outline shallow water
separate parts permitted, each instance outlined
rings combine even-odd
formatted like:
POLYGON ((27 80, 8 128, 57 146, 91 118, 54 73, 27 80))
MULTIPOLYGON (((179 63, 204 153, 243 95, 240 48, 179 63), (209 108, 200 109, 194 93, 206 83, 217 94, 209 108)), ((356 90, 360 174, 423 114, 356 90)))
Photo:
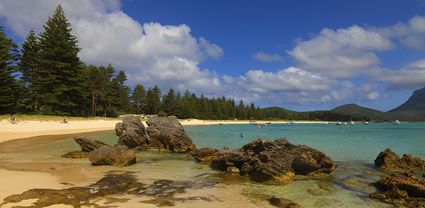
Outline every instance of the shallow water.
MULTIPOLYGON (((58 140, 32 143, 18 142, 13 151, 5 151, 0 149, 0 162, 12 163, 29 162, 41 162, 73 164, 92 172, 103 172, 117 169, 127 171, 133 171, 141 181, 152 181, 160 179, 167 179, 179 181, 213 181, 219 183, 216 187, 194 192, 199 195, 207 195, 217 200, 197 202, 207 207, 239 206, 264 207, 270 207, 266 199, 271 196, 288 198, 304 207, 393 207, 368 198, 368 194, 376 191, 370 184, 379 179, 380 173, 373 168, 373 161, 378 153, 388 147, 399 153, 408 153, 425 158, 425 123, 406 123, 401 125, 387 124, 354 125, 340 126, 320 124, 270 125, 257 128, 252 125, 225 125, 185 127, 188 133, 198 147, 212 147, 221 148, 226 146, 234 148, 239 147, 258 137, 280 138, 285 137, 292 143, 309 145, 323 151, 337 161, 338 167, 331 178, 308 180, 297 180, 287 185, 266 184, 254 183, 240 177, 226 176, 210 169, 207 165, 198 163, 184 154, 148 152, 138 152, 140 162, 135 165, 123 168, 103 167, 91 167, 86 159, 67 159, 59 157, 65 153, 79 149, 78 145, 74 142, 71 135, 65 136, 58 136, 58 140)), ((90 134, 86 137, 102 140, 110 144, 116 144, 117 138, 113 131, 90 134)), ((196 207, 196 202, 191 204, 196 207)), ((184 207, 189 204, 179 205, 184 207)))

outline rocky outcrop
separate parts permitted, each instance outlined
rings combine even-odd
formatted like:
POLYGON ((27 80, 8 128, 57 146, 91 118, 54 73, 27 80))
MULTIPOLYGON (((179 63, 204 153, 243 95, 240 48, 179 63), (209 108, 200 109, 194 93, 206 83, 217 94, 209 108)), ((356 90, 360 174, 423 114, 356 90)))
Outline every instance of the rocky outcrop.
POLYGON ((375 193, 370 194, 370 197, 381 200, 388 203, 391 203, 399 207, 425 207, 425 179, 412 176, 411 177, 405 176, 391 176, 380 180, 374 184, 380 191, 375 193))
POLYGON ((93 165, 102 165, 123 166, 127 166, 136 163, 136 156, 134 151, 129 149, 125 146, 124 145, 120 145, 115 147, 103 146, 90 152, 88 156, 90 161, 93 165))
POLYGON ((64 158, 79 159, 83 158, 87 158, 88 156, 88 152, 86 152, 79 150, 75 150, 77 151, 74 151, 67 153, 61 156, 64 158))
POLYGON ((387 149, 382 152, 381 151, 375 160, 375 166, 381 170, 389 172, 395 172, 399 173, 410 172, 415 172, 418 170, 425 170, 425 161, 419 158, 413 157, 412 156, 408 154, 404 154, 401 159, 396 153, 395 153, 389 149, 387 149))
POLYGON ((148 136, 145 128, 139 117, 133 116, 128 116, 123 119, 123 122, 120 122, 116 124, 115 129, 116 134, 119 138, 118 143, 120 145, 124 145, 130 148, 133 148, 147 145, 149 142, 149 136, 148 136))
POLYGON ((206 162, 211 161, 216 158, 213 156, 220 150, 218 150, 214 148, 204 147, 206 148, 203 148, 192 150, 190 154, 191 154, 193 158, 200 162, 206 162))
POLYGON ((76 138, 78 137, 74 138, 75 142, 80 145, 82 151, 85 152, 89 152, 99 148, 103 146, 109 146, 109 145, 101 141, 96 140, 92 140, 84 138, 76 138))
POLYGON ((63 158, 68 158, 77 159, 86 158, 88 157, 88 153, 103 146, 109 146, 109 145, 101 141, 75 137, 74 139, 77 144, 81 147, 81 150, 73 151, 62 155, 63 158))
POLYGON ((240 149, 220 151, 214 154, 215 159, 211 160, 211 167, 218 170, 227 171, 232 170, 232 173, 236 172, 235 168, 239 170, 240 175, 247 175, 251 180, 259 182, 269 181, 284 182, 288 182, 296 175, 312 176, 319 174, 330 174, 335 168, 335 163, 327 156, 322 152, 304 145, 294 145, 290 143, 285 139, 278 139, 274 141, 268 141, 264 139, 258 139, 245 145, 240 149))
POLYGON ((148 149, 157 150, 168 150, 174 152, 189 152, 195 149, 195 146, 189 136, 185 132, 183 127, 176 118, 162 117, 152 117, 147 122, 148 127, 146 129, 149 136, 148 145, 148 149))

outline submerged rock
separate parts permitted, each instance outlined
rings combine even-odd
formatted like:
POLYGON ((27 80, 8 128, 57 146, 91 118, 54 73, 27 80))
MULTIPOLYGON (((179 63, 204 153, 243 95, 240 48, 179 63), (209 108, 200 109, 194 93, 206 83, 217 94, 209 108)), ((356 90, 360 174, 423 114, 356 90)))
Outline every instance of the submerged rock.
POLYGON ((186 133, 183 127, 176 118, 162 117, 152 117, 147 122, 148 127, 146 129, 149 136, 148 145, 148 149, 161 150, 168 150, 174 152, 189 152, 196 148, 189 136, 186 133))
POLYGON ((327 156, 322 152, 304 145, 294 145, 290 143, 285 139, 278 139, 272 142, 262 139, 258 139, 245 145, 241 149, 219 151, 214 155, 215 159, 211 161, 211 167, 218 170, 227 171, 229 167, 235 167, 240 171, 240 175, 248 175, 251 180, 259 182, 271 181, 282 182, 289 182, 296 175, 300 175, 311 176, 319 174, 330 174, 335 168, 335 163, 327 156))
POLYGON ((406 207, 425 207, 425 179, 415 177, 391 176, 380 180, 374 184, 380 191, 375 193, 370 194, 371 198, 379 199, 385 202, 394 204, 394 205, 406 207))
POLYGON ((97 149, 90 152, 88 156, 90 161, 93 165, 102 165, 123 166, 127 166, 136 163, 136 156, 134 151, 129 149, 125 146, 124 145, 120 145, 115 147, 103 146, 97 149))
POLYGON ((123 119, 123 122, 120 122, 116 124, 115 129, 116 134, 119 138, 118 143, 120 145, 125 145, 130 148, 134 148, 140 146, 142 146, 148 144, 149 138, 144 125, 143 124, 140 120, 140 118, 135 116, 128 116, 123 119))
POLYGON ((283 198, 282 198, 273 197, 269 198, 269 203, 274 206, 276 207, 283 208, 300 208, 301 206, 296 203, 295 203, 290 200, 283 198))
MULTIPOLYGON (((185 197, 179 198, 174 195, 181 193, 185 193, 187 189, 200 189, 213 187, 215 183, 207 183, 184 181, 158 180, 148 186, 137 181, 136 177, 130 173, 122 173, 120 174, 107 174, 105 177, 93 184, 85 187, 74 187, 60 190, 50 189, 32 189, 19 194, 11 195, 5 198, 0 206, 23 202, 27 200, 34 200, 33 204, 25 205, 19 205, 14 207, 48 207, 54 205, 62 206, 66 205, 74 207, 111 207, 111 205, 107 205, 100 204, 101 199, 105 199, 106 201, 121 202, 120 207, 126 207, 125 202, 129 200, 125 198, 117 198, 127 194, 135 196, 149 196, 152 200, 140 202, 158 205, 174 205, 175 202, 182 202, 192 200, 200 200, 211 201, 215 198, 201 196, 197 197, 185 197)), ((143 207, 143 203, 139 206, 143 207)))
POLYGON ((418 170, 425 170, 425 161, 419 158, 413 157, 412 156, 408 154, 404 154, 401 159, 396 153, 395 153, 389 149, 387 149, 382 152, 380 152, 374 162, 376 167, 383 171, 392 172, 402 173, 407 172, 411 172, 411 171, 415 172, 418 170))
POLYGON ((74 138, 75 142, 80 145, 82 151, 85 152, 89 152, 99 148, 103 146, 109 146, 109 145, 101 141, 96 140, 92 140, 84 138, 76 138, 78 137, 74 138))
POLYGON ((214 155, 220 150, 218 150, 214 148, 204 147, 206 148, 203 148, 192 150, 190 154, 191 154, 193 158, 194 158, 198 161, 202 162, 211 161, 215 158, 214 155))

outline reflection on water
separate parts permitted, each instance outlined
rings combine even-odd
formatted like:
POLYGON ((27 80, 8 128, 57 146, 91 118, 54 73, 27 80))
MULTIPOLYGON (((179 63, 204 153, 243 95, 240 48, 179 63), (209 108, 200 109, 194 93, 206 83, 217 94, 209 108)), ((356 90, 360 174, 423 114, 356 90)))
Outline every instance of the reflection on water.
MULTIPOLYGON (((218 186, 210 187, 205 191, 198 191, 197 195, 207 195, 218 200, 202 201, 206 206, 215 207, 232 204, 232 206, 272 207, 266 199, 272 196, 286 198, 299 204, 303 207, 391 207, 393 206, 370 199, 368 195, 376 190, 370 183, 377 181, 381 174, 372 167, 372 161, 380 151, 389 146, 399 152, 414 153, 423 157, 424 141, 417 140, 418 133, 425 135, 424 128, 413 124, 402 129, 393 129, 399 127, 377 125, 361 126, 348 126, 344 129, 333 126, 316 125, 295 125, 291 126, 279 125, 273 125, 258 129, 249 125, 232 125, 186 128, 196 144, 201 147, 206 146, 221 147, 225 146, 238 147, 256 136, 281 137, 286 137, 294 143, 303 143, 321 149, 339 162, 336 170, 330 178, 307 180, 300 179, 286 185, 253 183, 243 178, 235 176, 226 176, 210 169, 207 165, 195 162, 192 158, 185 154, 149 152, 139 152, 138 157, 140 162, 132 166, 120 168, 108 167, 91 167, 86 159, 67 159, 59 157, 65 153, 79 149, 78 145, 73 141, 72 136, 58 136, 59 140, 51 140, 28 142, 15 142, 13 151, 0 144, 0 162, 12 163, 27 162, 45 162, 78 165, 92 172, 104 173, 111 170, 132 171, 139 180, 148 184, 154 181, 164 179, 180 181, 218 182, 218 186), (245 138, 240 137, 240 132, 244 132, 245 138)), ((113 131, 89 134, 88 138, 101 140, 109 144, 115 144, 117 139, 113 131)))

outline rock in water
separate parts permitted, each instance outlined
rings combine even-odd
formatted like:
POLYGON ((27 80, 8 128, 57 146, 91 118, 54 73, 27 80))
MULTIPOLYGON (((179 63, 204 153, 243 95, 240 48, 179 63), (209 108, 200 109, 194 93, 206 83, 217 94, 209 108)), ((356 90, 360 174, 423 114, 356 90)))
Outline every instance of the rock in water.
POLYGON ((220 150, 218 150, 214 148, 204 147, 206 148, 203 148, 192 150, 190 154, 191 154, 193 158, 194 158, 198 161, 202 162, 211 161, 215 158, 214 155, 220 150))
POLYGON ((370 194, 371 198, 379 199, 385 202, 390 203, 402 207, 425 207, 425 179, 415 177, 392 176, 384 178, 378 181, 375 185, 380 191, 375 193, 370 194))
POLYGON ((296 175, 303 175, 310 176, 318 174, 329 174, 335 169, 335 165, 331 158, 327 156, 322 152, 304 145, 294 145, 290 143, 285 139, 278 139, 272 142, 262 139, 258 139, 245 145, 241 149, 219 151, 213 156, 217 157, 211 161, 211 167, 214 169, 225 171, 230 167, 234 167, 240 170, 240 175, 248 175, 252 181, 263 182, 271 180, 278 182, 288 182, 296 175))
POLYGON ((283 198, 282 198, 273 197, 269 198, 269 203, 274 206, 276 207, 283 208, 300 208, 301 206, 296 203, 295 203, 290 200, 283 198))
POLYGON ((375 162, 375 166, 381 170, 385 171, 402 173, 403 172, 408 172, 412 171, 414 172, 417 170, 424 170, 425 168, 425 161, 419 158, 412 157, 412 156, 408 154, 404 154, 402 158, 401 158, 395 153, 389 149, 387 149, 382 152, 380 152, 374 162, 375 162))
POLYGON ((101 141, 96 140, 92 140, 84 138, 76 138, 78 137, 74 138, 75 142, 80 145, 82 151, 85 152, 89 152, 99 148, 103 146, 109 146, 109 145, 101 141))
POLYGON ((146 130, 147 130, 149 137, 148 148, 158 150, 168 150, 174 152, 189 152, 196 148, 189 136, 185 132, 183 127, 176 118, 162 117, 153 117, 148 120, 147 123, 148 126, 146 130))
POLYGON ((123 166, 127 166, 136 163, 136 156, 134 151, 129 149, 125 146, 124 145, 120 145, 115 147, 103 146, 90 152, 88 156, 90 161, 93 165, 102 165, 123 166))
POLYGON ((120 145, 125 145, 130 148, 134 148, 140 146, 144 146, 148 144, 149 137, 142 122, 141 122, 139 117, 133 116, 128 116, 123 119, 123 122, 120 122, 116 124, 115 128, 116 134, 119 138, 118 143, 120 145))

